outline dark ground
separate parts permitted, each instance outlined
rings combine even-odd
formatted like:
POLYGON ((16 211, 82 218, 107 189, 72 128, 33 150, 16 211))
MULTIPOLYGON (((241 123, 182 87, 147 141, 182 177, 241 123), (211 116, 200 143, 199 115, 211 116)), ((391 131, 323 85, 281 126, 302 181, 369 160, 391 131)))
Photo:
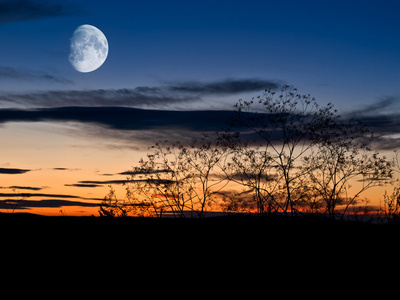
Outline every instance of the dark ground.
MULTIPOLYGON (((234 288, 244 280, 252 282, 254 276, 269 286, 265 281, 272 276, 279 281, 292 276, 313 285, 315 280, 325 280, 325 273, 336 274, 339 269, 341 274, 351 276, 355 272, 367 275, 374 267, 385 265, 391 268, 393 259, 397 259, 397 251, 400 234, 400 226, 351 222, 333 221, 318 216, 294 217, 269 217, 239 216, 217 217, 202 219, 174 219, 120 218, 112 219, 96 217, 51 217, 23 214, 0 214, 0 253, 3 264, 11 267, 12 279, 18 280, 24 276, 21 270, 36 272, 45 266, 55 274, 74 273, 73 279, 79 277, 82 282, 89 279, 86 272, 103 276, 106 283, 129 271, 130 276, 138 276, 144 280, 160 280, 161 273, 164 279, 173 279, 171 272, 180 273, 187 281, 193 281, 189 274, 201 276, 212 276, 213 280, 203 279, 214 285, 227 276, 231 277, 228 289, 234 288)), ((97 282, 97 289, 101 288, 102 283, 97 282)), ((54 281, 60 280, 54 275, 54 281)), ((52 272, 47 275, 53 277, 52 272)), ((29 278, 37 276, 31 274, 29 278)))
POLYGON ((3 239, 8 238, 14 239, 33 238, 42 239, 46 241, 76 241, 101 243, 139 241, 150 241, 154 243, 188 243, 193 242, 206 244, 211 243, 237 242, 254 243, 269 241, 286 241, 315 243, 322 242, 333 242, 340 243, 345 241, 351 243, 372 241, 389 243, 396 242, 400 235, 400 225, 363 223, 363 222, 331 220, 320 216, 307 216, 295 217, 275 216, 263 217, 236 215, 221 217, 211 217, 203 219, 185 219, 165 218, 161 219, 128 217, 124 218, 79 217, 52 217, 27 214, 0 214, 0 226, 3 239))
POLYGON ((0 253, 2 261, 3 287, 18 286, 13 292, 26 291, 33 293, 27 284, 35 282, 34 286, 40 295, 51 288, 58 295, 68 293, 81 296, 84 289, 93 297, 93 292, 103 295, 111 290, 113 295, 128 291, 130 296, 164 294, 192 296, 220 294, 223 298, 239 294, 251 299, 251 292, 268 292, 277 290, 286 295, 298 294, 325 296, 339 290, 347 295, 352 288, 365 291, 376 285, 381 289, 387 286, 377 284, 377 278, 395 277, 398 242, 400 231, 398 226, 332 221, 316 216, 290 218, 286 217, 268 217, 264 218, 244 216, 219 217, 203 219, 158 219, 124 218, 111 219, 96 217, 49 217, 21 214, 0 214, 0 253), (359 285, 354 281, 364 279, 359 285), (184 293, 182 287, 188 288, 184 293))

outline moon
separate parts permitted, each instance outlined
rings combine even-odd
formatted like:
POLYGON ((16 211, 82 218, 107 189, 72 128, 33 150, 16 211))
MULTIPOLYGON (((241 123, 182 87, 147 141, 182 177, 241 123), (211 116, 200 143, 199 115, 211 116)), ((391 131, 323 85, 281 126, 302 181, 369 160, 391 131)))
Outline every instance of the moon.
POLYGON ((69 60, 75 70, 84 73, 91 72, 99 68, 105 61, 107 57, 109 48, 107 39, 103 33, 97 28, 91 25, 85 25, 78 26, 71 38, 69 60))

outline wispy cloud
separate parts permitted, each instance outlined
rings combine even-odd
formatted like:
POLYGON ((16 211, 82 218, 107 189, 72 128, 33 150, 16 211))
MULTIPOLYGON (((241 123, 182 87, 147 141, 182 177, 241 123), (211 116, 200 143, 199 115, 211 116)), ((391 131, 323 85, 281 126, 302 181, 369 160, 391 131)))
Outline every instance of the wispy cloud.
POLYGON ((134 175, 149 174, 164 173, 168 173, 172 171, 165 169, 161 169, 163 170, 154 170, 144 173, 146 172, 138 171, 126 171, 118 173, 118 175, 134 175))
POLYGON ((56 168, 52 168, 52 170, 59 171, 78 171, 82 169, 77 168, 72 168, 58 167, 54 167, 56 168))
POLYGON ((393 109, 396 108, 398 109, 400 105, 400 97, 390 96, 386 96, 381 98, 373 103, 364 106, 359 109, 350 112, 346 115, 356 116, 354 117, 361 116, 367 116, 372 114, 374 115, 386 113, 393 113, 393 109))
POLYGON ((236 94, 239 93, 255 91, 261 91, 267 89, 274 89, 279 88, 280 84, 274 81, 263 80, 261 79, 227 79, 227 80, 205 83, 193 81, 185 82, 178 82, 167 87, 171 91, 193 93, 204 95, 236 94))
POLYGON ((0 80, 9 80, 36 81, 43 81, 56 83, 63 84, 72 84, 71 80, 58 76, 52 75, 46 72, 42 71, 36 71, 24 69, 20 69, 6 66, 0 66, 0 80))
MULTIPOLYGON (((78 183, 72 184, 65 184, 65 186, 84 187, 95 187, 107 185, 121 185, 129 183, 138 182, 143 182, 148 180, 146 179, 136 179, 130 180, 132 179, 128 179, 124 180, 99 180, 101 181, 95 180, 90 180, 78 181, 78 183)), ((166 183, 170 183, 174 182, 170 180, 158 179, 153 179, 152 182, 155 183, 161 183, 159 184, 166 183)))
MULTIPOLYGON (((92 188, 99 187, 103 187, 104 185, 117 184, 125 184, 131 182, 144 181, 140 179, 136 180, 133 180, 129 179, 121 180, 117 179, 119 180, 99 180, 101 181, 93 180, 88 180, 80 181, 77 183, 69 184, 65 184, 65 186, 71 187, 92 188)), ((131 171, 126 171, 114 174, 101 174, 104 176, 127 175, 136 175, 145 174, 143 173, 145 172, 129 170, 131 171)), ((158 173, 166 173, 171 172, 168 170, 157 170, 149 172, 153 174, 158 173)))
POLYGON ((63 186, 73 187, 88 188, 103 187, 103 184, 95 184, 81 183, 77 183, 75 184, 66 184, 63 186))
MULTIPOLYGON (((32 93, 16 94, 6 94, 0 95, 0 102, 3 106, 14 107, 18 106, 27 107, 45 108, 63 106, 114 106, 135 107, 164 109, 168 108, 173 104, 187 104, 201 101, 203 96, 216 95, 232 95, 244 92, 259 91, 269 88, 276 88, 280 85, 273 81, 258 79, 240 79, 236 80, 226 80, 211 82, 180 82, 167 85, 152 87, 148 87, 144 86, 131 89, 108 89, 86 90, 49 91, 32 93)), ((10 76, 19 76, 8 70, 4 70, 5 75, 10 76)))
POLYGON ((374 138, 371 146, 379 150, 396 150, 400 148, 400 97, 392 96, 385 96, 373 103, 356 110, 344 114, 344 118, 358 120, 365 124, 374 133, 374 138))
POLYGON ((35 19, 39 19, 58 16, 70 15, 75 14, 81 11, 79 7, 75 4, 69 3, 66 1, 58 1, 36 0, 5 0, 0 2, 0 23, 5 23, 25 21, 35 19))
POLYGON ((25 107, 40 107, 44 108, 64 106, 97 106, 95 107, 106 106, 143 107, 155 107, 164 108, 171 104, 192 102, 200 98, 194 97, 175 95, 139 88, 134 89, 112 89, 106 90, 102 89, 81 91, 77 90, 61 91, 50 91, 35 93, 13 94, 6 94, 0 95, 0 103, 4 106, 14 107, 18 106, 25 107))
POLYGON ((103 185, 120 184, 124 184, 132 181, 128 180, 107 180, 105 181, 79 181, 78 184, 73 185, 75 186, 82 185, 86 185, 84 186, 87 187, 87 185, 103 185))

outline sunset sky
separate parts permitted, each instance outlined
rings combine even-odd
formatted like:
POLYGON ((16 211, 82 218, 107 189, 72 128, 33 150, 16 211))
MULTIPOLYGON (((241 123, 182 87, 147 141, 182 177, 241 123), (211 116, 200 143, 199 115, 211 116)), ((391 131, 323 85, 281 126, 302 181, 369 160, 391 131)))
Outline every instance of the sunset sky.
POLYGON ((21 198, 21 194, 31 194, 17 211, 61 215, 97 214, 97 203, 108 193, 108 185, 116 186, 123 198, 122 182, 127 178, 123 173, 131 169, 146 152, 147 147, 162 138, 188 139, 195 132, 213 132, 223 127, 225 118, 238 99, 247 99, 262 94, 263 90, 287 84, 294 86, 303 94, 312 94, 320 104, 332 102, 342 115, 355 117, 366 122, 381 140, 376 149, 389 152, 398 148, 400 124, 400 2, 396 0, 367 1, 235 0, 170 1, 152 0, 134 1, 0 0, 0 32, 3 42, 0 48, 0 211, 10 211, 4 200, 21 198), (78 73, 69 62, 70 39, 75 29, 84 23, 96 26, 106 35, 109 45, 108 60, 98 69, 89 73, 78 73))

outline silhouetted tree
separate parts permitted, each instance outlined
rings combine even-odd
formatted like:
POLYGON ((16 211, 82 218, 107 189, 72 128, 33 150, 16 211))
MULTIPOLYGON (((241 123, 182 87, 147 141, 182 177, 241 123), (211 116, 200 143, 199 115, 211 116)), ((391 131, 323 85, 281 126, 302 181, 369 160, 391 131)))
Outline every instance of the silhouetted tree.
POLYGON ((225 148, 217 142, 213 141, 205 134, 202 139, 194 139, 189 148, 184 153, 185 158, 188 165, 197 182, 198 188, 193 189, 197 203, 199 207, 197 211, 199 217, 204 217, 205 213, 212 208, 213 204, 217 202, 219 197, 223 194, 223 190, 229 182, 221 171, 227 160, 228 154, 225 148))
MULTIPOLYGON (((321 108, 310 95, 300 95, 297 90, 287 86, 283 86, 279 94, 271 90, 266 90, 264 95, 250 101, 239 101, 235 106, 238 113, 233 123, 248 128, 246 135, 256 135, 256 140, 252 142, 262 151, 257 154, 257 165, 262 173, 268 170, 264 176, 264 184, 271 167, 275 169, 273 174, 268 176, 268 181, 274 177, 272 188, 263 189, 276 206, 281 206, 283 212, 292 214, 297 210, 296 206, 304 201, 309 195, 306 182, 310 169, 301 167, 302 158, 310 154, 311 150, 324 138, 324 129, 333 124, 336 111, 331 104, 321 108), (281 205, 274 194, 278 195, 284 201, 281 205), (268 162, 268 166, 263 166, 264 162, 268 162)), ((240 162, 240 155, 245 155, 248 147, 244 147, 236 161, 240 162)), ((247 172, 248 164, 242 164, 243 172, 247 172)))
POLYGON ((210 210, 217 207, 230 211, 247 211, 254 206, 260 215, 281 212, 292 215, 300 211, 324 212, 334 219, 340 209, 343 216, 364 191, 386 182, 392 175, 391 163, 367 147, 372 135, 363 124, 353 121, 342 121, 331 103, 321 107, 310 95, 301 95, 293 88, 284 85, 279 93, 267 89, 263 95, 249 101, 240 101, 235 105, 237 114, 230 127, 224 132, 218 134, 218 139, 213 139, 205 135, 200 139, 196 139, 189 145, 178 143, 160 142, 151 147, 149 152, 129 174, 129 181, 126 185, 126 202, 118 202, 113 191, 106 197, 104 207, 100 213, 104 215, 125 215, 129 213, 136 215, 161 217, 167 213, 177 217, 195 216, 202 217, 210 210), (237 126, 241 127, 241 132, 231 132, 237 126), (239 184, 243 190, 236 189, 239 184))
POLYGON ((279 181, 276 174, 276 168, 272 158, 268 152, 264 150, 259 146, 252 146, 247 143, 240 140, 238 135, 234 135, 220 134, 220 138, 225 144, 229 158, 225 162, 221 167, 226 176, 229 180, 242 186, 244 190, 236 195, 233 199, 226 199, 230 207, 234 207, 235 210, 254 207, 251 202, 254 201, 257 213, 261 215, 272 213, 283 209, 279 193, 279 181), (246 206, 243 198, 246 198, 247 205, 246 206), (234 202, 242 202, 235 205, 234 202))
POLYGON ((152 212, 156 216, 161 217, 163 213, 168 212, 177 217, 185 217, 187 212, 192 216, 204 217, 205 213, 210 210, 224 186, 228 183, 225 178, 216 172, 219 165, 226 155, 222 148, 215 144, 205 135, 202 139, 194 140, 188 147, 178 142, 173 144, 166 142, 157 144, 151 147, 152 152, 147 155, 147 160, 141 159, 138 166, 133 168, 127 187, 128 195, 136 195, 152 212))
POLYGON ((103 201, 102 202, 99 206, 99 212, 100 216, 105 217, 124 217, 128 215, 128 213, 132 211, 132 206, 131 204, 126 202, 127 201, 122 201, 118 200, 114 189, 110 186, 110 188, 109 193, 105 196, 103 201))
POLYGON ((396 186, 393 189, 392 193, 389 195, 385 190, 383 202, 383 207, 381 206, 380 210, 384 215, 387 221, 388 222, 397 223, 400 219, 400 187, 396 186))
POLYGON ((3 200, 4 208, 8 211, 12 213, 14 213, 16 209, 19 209, 24 201, 28 199, 30 195, 25 193, 20 193, 16 188, 12 188, 13 194, 14 192, 15 198, 13 199, 3 200))
POLYGON ((152 152, 147 154, 147 159, 141 159, 138 166, 133 168, 127 184, 127 192, 128 198, 136 197, 148 205, 148 214, 157 217, 162 217, 163 213, 167 210, 175 216, 184 217, 185 208, 190 205, 192 197, 192 191, 191 189, 193 178, 183 162, 183 156, 175 151, 175 146, 171 147, 168 143, 158 143, 150 148, 152 152))
MULTIPOLYGON (((400 187, 398 184, 398 179, 392 182, 393 186, 393 190, 390 195, 386 190, 383 196, 383 205, 381 204, 380 208, 380 212, 385 218, 387 222, 397 223, 400 219, 400 187)), ((400 162, 399 151, 394 151, 394 156, 392 160, 392 172, 396 174, 400 174, 400 162)))
POLYGON ((366 126, 358 122, 340 122, 338 119, 328 127, 324 129, 325 138, 320 141, 316 146, 316 152, 312 155, 305 157, 303 161, 306 169, 309 169, 309 176, 317 197, 321 199, 325 202, 327 211, 330 217, 334 218, 337 213, 337 208, 340 204, 344 206, 342 217, 347 212, 349 207, 355 203, 361 194, 372 187, 379 186, 386 182, 392 176, 391 165, 386 159, 386 157, 380 157, 379 154, 371 151, 368 146, 368 142, 372 139, 372 135, 366 126))
POLYGON ((278 210, 293 214, 301 208, 314 212, 320 212, 324 205, 330 217, 334 217, 338 205, 344 204, 343 214, 356 202, 361 193, 372 187, 383 184, 391 175, 390 163, 386 159, 371 151, 367 146, 372 136, 366 126, 354 121, 343 122, 331 103, 321 107, 310 95, 302 95, 289 86, 283 86, 279 93, 267 89, 263 95, 248 101, 239 101, 236 105, 237 115, 231 126, 244 126, 248 130, 241 133, 230 134, 229 130, 220 136, 234 152, 231 164, 235 170, 229 179, 235 180, 235 174, 241 174, 240 184, 251 189, 257 202, 258 212, 262 214, 266 204, 267 210, 278 210), (361 187, 353 190, 349 197, 350 182, 361 181, 361 187))

